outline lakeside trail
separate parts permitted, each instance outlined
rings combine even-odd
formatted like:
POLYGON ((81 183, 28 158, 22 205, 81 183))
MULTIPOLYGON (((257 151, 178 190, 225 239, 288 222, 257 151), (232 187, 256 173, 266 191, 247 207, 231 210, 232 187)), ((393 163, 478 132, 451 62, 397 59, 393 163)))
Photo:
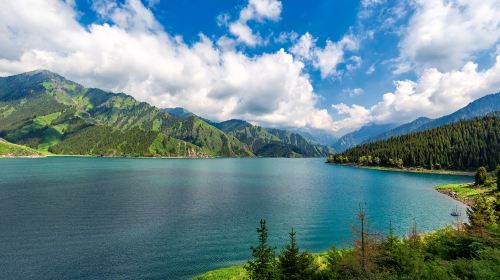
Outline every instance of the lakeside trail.
POLYGON ((340 163, 324 162, 327 164, 332 164, 348 166, 367 169, 387 171, 404 172, 414 173, 437 174, 449 175, 470 176, 474 176, 475 172, 471 171, 444 170, 434 170, 422 168, 415 168, 411 167, 409 168, 405 167, 401 168, 383 167, 377 166, 368 166, 356 164, 348 163, 340 163))

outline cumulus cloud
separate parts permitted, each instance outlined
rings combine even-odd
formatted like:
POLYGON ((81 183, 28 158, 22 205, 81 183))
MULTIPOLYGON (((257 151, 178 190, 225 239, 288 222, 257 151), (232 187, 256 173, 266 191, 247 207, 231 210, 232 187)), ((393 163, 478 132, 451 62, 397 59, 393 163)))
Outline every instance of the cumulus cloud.
POLYGON ((384 94, 381 101, 369 108, 356 105, 348 106, 344 104, 337 104, 332 106, 341 114, 346 115, 345 120, 335 122, 336 130, 347 129, 352 130, 370 122, 381 123, 393 122, 397 120, 401 122, 407 122, 422 116, 434 118, 451 113, 465 106, 474 100, 490 93, 498 92, 500 88, 500 56, 497 55, 495 64, 486 70, 478 70, 478 65, 472 62, 466 63, 461 69, 447 72, 442 72, 435 68, 426 69, 417 81, 407 80, 395 81, 395 91, 384 94))
POLYGON ((252 47, 262 44, 264 41, 259 33, 254 33, 248 24, 251 21, 256 21, 261 23, 267 20, 275 21, 279 20, 282 8, 282 3, 278 0, 249 0, 248 4, 240 12, 238 19, 230 24, 229 19, 225 18, 225 22, 219 19, 219 25, 224 24, 228 24, 229 32, 236 37, 237 41, 238 41, 252 47))
MULTIPOLYGON (((314 93, 309 77, 305 73, 303 63, 284 50, 252 56, 247 55, 230 47, 231 39, 226 38, 226 47, 221 47, 221 38, 216 42, 202 34, 197 42, 188 44, 180 37, 170 35, 159 26, 150 10, 138 0, 129 0, 122 4, 103 1, 94 6, 106 23, 83 26, 76 20, 77 14, 73 6, 61 1, 20 0, 3 2, 0 11, 0 75, 7 75, 42 68, 52 70, 85 85, 129 94, 140 100, 149 102, 159 107, 181 106, 211 119, 218 120, 241 118, 263 125, 274 126, 304 127, 331 130, 333 121, 327 111, 316 107, 317 97, 314 93)), ((259 6, 252 0, 254 19, 277 18, 276 8, 267 11, 266 6, 259 6)))
POLYGON ((350 35, 345 35, 339 42, 333 42, 330 40, 326 40, 325 47, 323 48, 317 46, 317 39, 307 32, 300 37, 294 45, 290 48, 290 52, 304 61, 311 63, 314 68, 319 70, 322 78, 326 78, 330 76, 337 76, 341 75, 337 68, 340 64, 346 64, 347 71, 351 71, 359 67, 361 63, 361 57, 357 56, 352 56, 350 59, 350 63, 345 63, 345 54, 346 51, 353 51, 359 49, 359 43, 357 39, 350 35))
POLYGON ((399 45, 400 55, 395 72, 400 73, 416 68, 422 69, 431 68, 436 68, 441 71, 448 71, 457 69, 473 58, 475 53, 492 48, 500 39, 500 5, 498 0, 416 0, 416 11, 410 20, 399 45))

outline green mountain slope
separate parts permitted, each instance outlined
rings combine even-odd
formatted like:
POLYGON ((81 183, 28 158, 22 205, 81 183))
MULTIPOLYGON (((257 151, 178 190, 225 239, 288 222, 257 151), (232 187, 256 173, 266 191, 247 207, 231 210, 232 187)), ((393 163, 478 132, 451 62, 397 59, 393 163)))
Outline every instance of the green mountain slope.
POLYGON ((254 154, 265 157, 318 157, 327 155, 329 151, 327 147, 313 142, 296 133, 284 130, 276 129, 268 129, 253 125, 245 121, 235 119, 213 124, 224 132, 233 136, 250 147, 254 154))
POLYGON ((39 157, 44 155, 28 147, 10 143, 0 138, 0 158, 3 157, 39 157))
POLYGON ((121 93, 115 94, 96 89, 85 88, 54 73, 47 71, 35 71, 0 79, 0 135, 11 142, 23 144, 36 149, 57 153, 84 154, 136 155, 183 156, 253 156, 252 151, 244 143, 201 120, 194 118, 180 119, 144 102, 140 102, 129 96, 121 93), (120 142, 120 146, 114 148, 104 143, 109 136, 120 142), (165 138, 158 149, 150 148, 158 137, 165 138), (131 143, 138 140, 146 142, 141 144, 131 143), (144 131, 144 138, 137 137, 144 131), (103 146, 96 147, 97 143, 103 146))
POLYGON ((347 162, 365 165, 379 165, 383 166, 436 168, 473 170, 481 166, 487 166, 493 170, 500 161, 500 111, 483 117, 460 121, 432 129, 407 135, 395 137, 357 146, 338 154, 329 156, 328 162, 347 162))

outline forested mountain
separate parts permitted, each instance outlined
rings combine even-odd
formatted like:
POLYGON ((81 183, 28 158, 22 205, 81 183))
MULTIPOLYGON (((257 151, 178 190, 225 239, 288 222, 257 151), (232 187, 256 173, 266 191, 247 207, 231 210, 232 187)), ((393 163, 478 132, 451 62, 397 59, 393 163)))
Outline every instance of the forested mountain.
POLYGON ((351 147, 353 147, 365 141, 370 138, 380 134, 393 128, 397 125, 395 124, 372 124, 374 123, 364 126, 358 130, 347 134, 338 139, 336 143, 331 147, 337 152, 341 152, 351 147))
POLYGON ((257 156, 264 156, 269 157, 273 156, 280 157, 313 157, 324 156, 329 153, 328 147, 319 144, 311 141, 296 133, 284 130, 276 129, 268 129, 253 125, 245 121, 233 119, 219 123, 214 123, 214 125, 226 133, 232 135, 244 143, 248 145, 257 156))
POLYGON ((391 138, 357 146, 338 154, 329 156, 328 161, 337 163, 354 163, 364 165, 374 165, 403 167, 423 167, 433 169, 452 169, 473 170, 480 166, 486 166, 493 170, 500 161, 500 111, 483 117, 460 121, 428 130, 391 138))
POLYGON ((487 95, 472 102, 463 108, 451 114, 435 119, 431 119, 423 117, 417 119, 409 123, 399 126, 381 134, 367 139, 364 143, 372 142, 377 140, 386 139, 390 137, 397 136, 438 127, 447 124, 455 122, 460 120, 464 120, 485 115, 492 112, 500 111, 500 93, 487 95))
POLYGON ((11 142, 26 145, 30 147, 55 153, 80 154, 128 155, 139 156, 254 156, 247 145, 198 118, 178 118, 144 102, 140 102, 125 94, 115 94, 96 89, 85 88, 54 73, 47 71, 34 71, 0 79, 0 136, 11 142))

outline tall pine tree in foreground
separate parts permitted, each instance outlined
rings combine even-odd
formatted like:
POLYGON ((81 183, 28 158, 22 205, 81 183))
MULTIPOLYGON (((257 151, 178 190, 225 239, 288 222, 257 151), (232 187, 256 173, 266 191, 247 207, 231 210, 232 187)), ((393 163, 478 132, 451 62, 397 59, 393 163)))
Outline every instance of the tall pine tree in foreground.
POLYGON ((251 247, 252 255, 255 259, 249 261, 245 267, 251 279, 265 280, 272 279, 278 279, 277 274, 275 256, 274 252, 275 248, 271 247, 267 244, 268 236, 268 231, 265 220, 261 219, 259 228, 257 228, 257 232, 259 236, 259 245, 256 247, 251 247))
POLYGON ((292 229, 290 233, 289 232, 290 239, 289 243, 283 250, 279 258, 279 266, 281 274, 281 279, 311 279, 316 269, 314 265, 314 257, 310 254, 306 252, 300 253, 299 254, 299 250, 296 239, 296 232, 292 229))

